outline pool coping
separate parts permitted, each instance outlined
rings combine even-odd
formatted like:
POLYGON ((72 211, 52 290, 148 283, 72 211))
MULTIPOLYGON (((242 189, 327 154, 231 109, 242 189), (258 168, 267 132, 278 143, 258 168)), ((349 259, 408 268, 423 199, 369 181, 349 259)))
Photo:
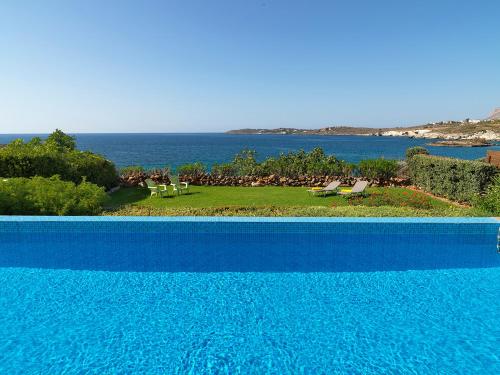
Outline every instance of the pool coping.
POLYGON ((403 223, 470 224, 500 224, 500 219, 492 217, 264 217, 218 216, 150 216, 12 216, 0 215, 0 223, 3 222, 206 222, 233 223, 237 222, 260 223, 403 223))

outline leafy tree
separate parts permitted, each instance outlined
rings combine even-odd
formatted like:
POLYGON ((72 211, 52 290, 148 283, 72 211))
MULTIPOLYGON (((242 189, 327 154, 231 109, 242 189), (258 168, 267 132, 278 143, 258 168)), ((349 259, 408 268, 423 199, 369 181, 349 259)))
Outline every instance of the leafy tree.
POLYGON ((72 151, 76 149, 76 142, 75 137, 67 135, 62 131, 60 129, 56 129, 54 132, 49 135, 46 141, 46 145, 55 147, 58 151, 72 151))

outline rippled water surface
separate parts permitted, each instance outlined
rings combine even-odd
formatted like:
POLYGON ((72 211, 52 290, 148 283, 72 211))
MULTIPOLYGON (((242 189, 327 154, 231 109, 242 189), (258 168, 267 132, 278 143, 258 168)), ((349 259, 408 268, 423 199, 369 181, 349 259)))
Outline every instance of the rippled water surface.
POLYGON ((59 373, 144 373, 153 374, 176 373, 221 373, 288 374, 348 373, 493 374, 500 374, 500 361, 498 348, 500 329, 500 268, 368 272, 290 273, 201 273, 79 271, 17 268, 0 268, 0 374, 59 373))

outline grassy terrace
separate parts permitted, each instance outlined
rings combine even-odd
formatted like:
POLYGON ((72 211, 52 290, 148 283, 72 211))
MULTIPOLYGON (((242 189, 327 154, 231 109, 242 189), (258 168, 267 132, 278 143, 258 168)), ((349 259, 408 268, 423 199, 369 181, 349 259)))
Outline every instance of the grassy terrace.
POLYGON ((451 204, 405 188, 368 188, 366 197, 361 197, 351 201, 342 196, 314 197, 309 196, 304 187, 222 187, 192 186, 190 194, 160 198, 154 197, 150 198, 149 190, 144 188, 124 188, 112 194, 105 215, 139 215, 182 216, 186 215, 217 216, 470 216, 476 214, 472 209, 451 204))

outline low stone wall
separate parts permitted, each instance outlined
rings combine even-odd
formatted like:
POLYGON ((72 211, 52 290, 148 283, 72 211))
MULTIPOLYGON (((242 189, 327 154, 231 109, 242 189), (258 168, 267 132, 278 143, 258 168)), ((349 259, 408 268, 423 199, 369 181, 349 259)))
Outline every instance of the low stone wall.
MULTIPOLYGON (((187 182, 193 185, 218 186, 285 186, 308 187, 316 187, 325 186, 330 182, 335 180, 339 181, 344 185, 352 185, 358 180, 363 180, 366 178, 355 177, 318 176, 303 176, 295 178, 281 177, 274 175, 262 177, 250 176, 219 176, 206 174, 198 176, 180 176, 180 180, 187 182)), ((410 183, 409 179, 399 178, 395 178, 388 181, 369 180, 371 186, 408 186, 410 183)))
POLYGON ((170 184, 170 181, 168 173, 160 171, 154 171, 152 172, 133 172, 125 175, 121 175, 119 178, 120 186, 128 187, 139 186, 145 186, 145 180, 150 179, 157 183, 166 184, 170 184))
MULTIPOLYGON (((251 176, 220 176, 208 174, 194 176, 190 175, 180 175, 180 181, 187 182, 192 185, 209 186, 284 186, 307 187, 318 187, 325 186, 332 181, 336 180, 347 186, 351 186, 358 180, 366 180, 366 178, 357 177, 317 176, 303 176, 295 178, 283 177, 272 175, 263 177, 251 176)), ((145 186, 145 180, 149 178, 158 183, 169 184, 170 180, 167 174, 156 172, 149 173, 141 172, 137 172, 126 175, 120 177, 120 185, 125 187, 140 186, 145 186)), ((407 186, 411 184, 408 178, 395 178, 388 181, 372 180, 368 180, 371 186, 407 186)))

